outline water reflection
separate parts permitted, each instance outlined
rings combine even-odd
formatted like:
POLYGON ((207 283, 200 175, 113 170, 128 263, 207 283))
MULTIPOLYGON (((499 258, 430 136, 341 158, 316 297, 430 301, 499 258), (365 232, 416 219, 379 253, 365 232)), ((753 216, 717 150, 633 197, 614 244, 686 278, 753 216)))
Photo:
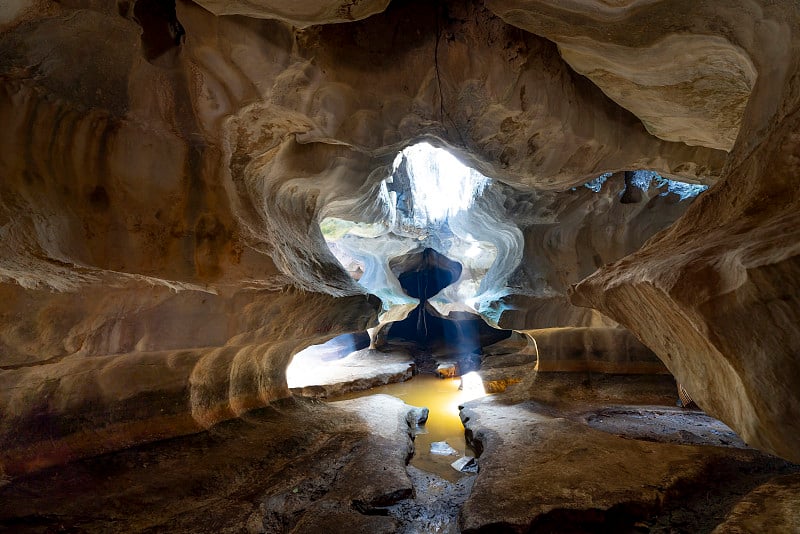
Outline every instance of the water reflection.
POLYGON ((427 407, 429 411, 428 421, 415 440, 415 454, 410 463, 418 468, 435 474, 451 481, 455 481, 463 475, 451 468, 449 464, 464 455, 474 456, 473 451, 467 447, 464 436, 464 428, 459 417, 459 405, 471 400, 485 395, 480 378, 476 373, 468 373, 464 378, 464 388, 460 389, 462 378, 441 379, 431 375, 419 375, 406 382, 385 385, 368 390, 330 399, 332 401, 349 399, 376 394, 386 394, 394 396, 413 406, 427 407), (459 456, 442 456, 429 453, 432 442, 446 441, 457 452, 459 456))

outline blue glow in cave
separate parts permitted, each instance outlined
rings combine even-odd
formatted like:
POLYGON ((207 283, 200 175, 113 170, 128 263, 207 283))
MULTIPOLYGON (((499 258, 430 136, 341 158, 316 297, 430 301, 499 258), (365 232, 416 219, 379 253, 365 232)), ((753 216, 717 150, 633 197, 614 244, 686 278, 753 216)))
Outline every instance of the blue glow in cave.
POLYGON ((599 192, 602 188, 602 186, 613 173, 605 173, 592 180, 583 185, 594 192, 599 192))
POLYGON ((708 185, 695 184, 672 180, 663 177, 657 173, 652 171, 639 170, 634 172, 633 183, 643 191, 647 191, 654 181, 659 189, 666 188, 661 197, 671 193, 678 195, 682 201, 683 200, 697 196, 708 189, 708 185))
MULTIPOLYGON (((696 197, 708 189, 709 185, 696 184, 668 179, 653 171, 643 170, 633 171, 633 179, 631 183, 643 191, 647 191, 653 184, 659 189, 664 189, 660 196, 665 196, 669 194, 674 194, 678 195, 681 201, 696 197)), ((600 175, 596 178, 584 184, 584 186, 596 193, 601 191, 604 184, 612 175, 612 173, 605 173, 600 175)), ((572 188, 573 191, 578 188, 572 188)))

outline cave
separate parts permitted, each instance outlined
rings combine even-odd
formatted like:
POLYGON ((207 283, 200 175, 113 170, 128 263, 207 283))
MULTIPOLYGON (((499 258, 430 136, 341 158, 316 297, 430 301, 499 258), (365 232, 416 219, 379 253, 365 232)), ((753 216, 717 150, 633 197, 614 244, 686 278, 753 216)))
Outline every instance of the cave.
POLYGON ((709 532, 796 532, 800 527, 800 188, 800 6, 793 0, 690 1, 396 0, 179 0, 15 0, 0 4, 0 389, 0 530, 12 532, 709 532))
POLYGON ((466 359, 471 355, 480 353, 483 346, 491 345, 508 337, 510 332, 493 329, 479 316, 467 313, 457 314, 452 317, 443 317, 427 304, 428 300, 459 279, 462 272, 462 265, 445 257, 429 247, 409 258, 396 259, 393 271, 402 271, 397 277, 401 286, 407 295, 421 301, 404 319, 391 323, 388 327, 384 344, 388 347, 405 343, 416 356, 416 365, 421 369, 428 363, 435 363, 431 355, 453 353, 459 358, 461 371, 466 372, 473 370, 466 359))

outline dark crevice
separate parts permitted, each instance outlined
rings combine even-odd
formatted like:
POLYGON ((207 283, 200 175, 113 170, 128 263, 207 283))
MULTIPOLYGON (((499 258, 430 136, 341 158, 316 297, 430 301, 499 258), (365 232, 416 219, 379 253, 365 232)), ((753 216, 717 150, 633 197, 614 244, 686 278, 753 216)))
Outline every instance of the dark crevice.
POLYGON ((478 368, 481 348, 506 338, 511 332, 491 328, 479 315, 463 312, 454 312, 445 317, 441 316, 427 301, 446 287, 457 281, 461 275, 462 265, 429 248, 419 252, 403 256, 390 262, 390 266, 407 294, 420 300, 419 305, 404 319, 391 324, 386 335, 386 345, 402 346, 413 353, 418 370, 432 373, 436 367, 433 353, 442 355, 450 353, 458 359, 460 373, 465 373, 478 368))
POLYGON ((177 55, 177 51, 182 43, 185 31, 177 18, 175 0, 138 0, 133 9, 133 18, 142 28, 141 40, 143 55, 148 62, 165 66, 171 66, 177 55))
POLYGON ((621 204, 629 204, 642 202, 643 194, 641 189, 634 184, 635 171, 624 171, 625 188, 620 199, 621 204))
POLYGON ((439 45, 441 37, 440 17, 439 12, 439 6, 435 10, 435 33, 434 56, 434 65, 438 91, 439 92, 440 106, 440 119, 444 125, 445 110, 444 109, 444 97, 443 93, 438 59, 439 53, 439 45))

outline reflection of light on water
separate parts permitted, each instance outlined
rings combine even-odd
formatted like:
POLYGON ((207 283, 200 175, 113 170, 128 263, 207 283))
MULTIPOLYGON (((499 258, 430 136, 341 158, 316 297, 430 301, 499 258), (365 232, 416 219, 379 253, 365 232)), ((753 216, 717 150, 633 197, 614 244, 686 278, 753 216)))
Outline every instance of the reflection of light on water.
POLYGON ((464 428, 459 416, 459 405, 485 395, 482 382, 477 373, 467 373, 462 390, 462 378, 440 379, 431 375, 419 375, 406 382, 380 386, 367 391, 350 394, 332 400, 341 400, 375 394, 388 394, 396 397, 413 406, 427 407, 429 411, 429 418, 423 430, 415 439, 415 454, 410 463, 416 467, 453 481, 462 476, 449 465, 459 457, 453 456, 439 456, 430 454, 431 442, 445 441, 461 455, 473 455, 472 451, 467 449, 464 434, 464 428))
POLYGON ((466 400, 470 400, 484 396, 486 393, 482 380, 479 374, 473 371, 466 374, 461 377, 461 384, 459 388, 468 398, 463 399, 466 400))
POLYGON ((459 406, 469 401, 485 396, 486 392, 481 377, 475 372, 470 372, 459 378, 452 379, 452 385, 457 384, 457 392, 448 404, 447 410, 456 415, 460 424, 460 418, 458 415, 460 411, 459 406))

